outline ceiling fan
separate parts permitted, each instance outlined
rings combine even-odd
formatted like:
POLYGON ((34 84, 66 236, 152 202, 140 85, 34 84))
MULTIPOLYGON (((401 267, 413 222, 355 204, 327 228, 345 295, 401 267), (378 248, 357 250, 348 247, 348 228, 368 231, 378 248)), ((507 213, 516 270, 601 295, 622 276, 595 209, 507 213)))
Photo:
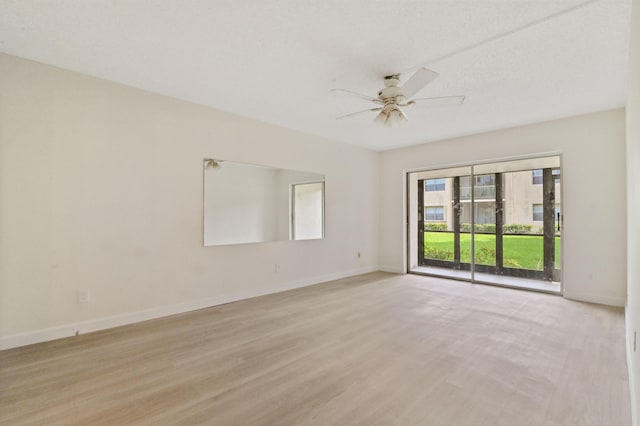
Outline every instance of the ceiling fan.
POLYGON ((422 98, 413 98, 417 93, 436 78, 439 74, 429 69, 421 67, 400 87, 400 74, 392 74, 384 77, 384 87, 378 92, 377 98, 343 89, 332 89, 332 91, 340 92, 355 96, 376 103, 377 107, 340 116, 335 119, 340 120, 346 119, 363 113, 378 112, 374 120, 377 123, 391 127, 395 127, 409 120, 402 108, 418 105, 431 106, 461 105, 466 96, 453 96, 422 98))

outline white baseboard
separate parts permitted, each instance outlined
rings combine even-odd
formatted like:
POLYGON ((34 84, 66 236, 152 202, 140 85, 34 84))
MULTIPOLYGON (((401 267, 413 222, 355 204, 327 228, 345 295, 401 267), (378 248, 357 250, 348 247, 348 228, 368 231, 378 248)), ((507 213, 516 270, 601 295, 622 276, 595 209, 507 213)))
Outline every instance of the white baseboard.
POLYGON ((0 350, 8 349, 97 331, 135 323, 148 320, 192 311, 259 296, 276 293, 293 289, 380 270, 377 266, 371 266, 351 270, 307 278, 300 280, 282 283, 266 288, 209 298, 172 305, 161 306, 142 311, 127 313, 85 321, 72 323, 59 326, 0 337, 0 350))
POLYGON ((281 289, 274 292, 263 293, 265 294, 269 294, 281 291, 285 291, 291 289, 303 287, 335 280, 363 274, 378 271, 381 269, 377 266, 370 266, 361 268, 313 277, 311 278, 299 280, 285 284, 281 289))
POLYGON ((394 266, 382 265, 380 265, 379 269, 380 271, 393 273, 400 274, 404 274, 405 272, 403 268, 399 268, 394 266))
POLYGON ((597 295, 591 294, 577 293, 569 292, 565 290, 563 294, 564 297, 571 300, 586 302, 601 304, 612 306, 620 307, 624 307, 626 302, 625 297, 618 297, 597 295))

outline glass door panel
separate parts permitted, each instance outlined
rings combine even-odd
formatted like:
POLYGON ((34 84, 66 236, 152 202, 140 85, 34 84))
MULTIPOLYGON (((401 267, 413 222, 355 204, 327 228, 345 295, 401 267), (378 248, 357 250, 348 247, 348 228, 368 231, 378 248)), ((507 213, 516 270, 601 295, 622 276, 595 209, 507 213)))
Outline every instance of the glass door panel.
POLYGON ((503 263, 505 270, 503 274, 541 279, 544 268, 543 213, 543 198, 542 169, 521 171, 504 173, 505 189, 504 197, 505 201, 503 234, 504 256, 503 263))
POLYGON ((453 236, 453 212, 450 206, 451 195, 454 182, 454 178, 438 178, 422 180, 422 184, 424 212, 424 256, 425 260, 440 260, 454 262, 455 242, 453 236))
POLYGON ((475 270, 477 272, 493 272, 496 262, 496 174, 474 175, 473 184, 473 239, 475 270))
MULTIPOLYGON (((474 167, 474 172, 484 174, 475 176, 477 179, 493 175, 495 184, 494 212, 495 240, 495 263, 491 263, 484 257, 491 254, 482 245, 480 239, 486 237, 480 233, 487 232, 482 223, 489 213, 478 212, 476 223, 477 236, 475 247, 477 265, 474 276, 477 281, 556 292, 560 292, 560 243, 559 239, 560 189, 560 157, 546 157, 481 165, 474 167)), ((484 202, 482 194, 478 191, 478 205, 484 202)), ((478 187, 488 182, 478 182, 478 187)))
POLYGON ((409 270, 454 278, 471 279, 470 248, 470 237, 462 231, 460 218, 465 209, 460 200, 460 173, 469 173, 471 168, 455 168, 451 169, 415 173, 409 175, 409 194, 410 204, 413 197, 416 215, 410 218, 410 223, 416 223, 415 231, 417 247, 415 258, 409 270))

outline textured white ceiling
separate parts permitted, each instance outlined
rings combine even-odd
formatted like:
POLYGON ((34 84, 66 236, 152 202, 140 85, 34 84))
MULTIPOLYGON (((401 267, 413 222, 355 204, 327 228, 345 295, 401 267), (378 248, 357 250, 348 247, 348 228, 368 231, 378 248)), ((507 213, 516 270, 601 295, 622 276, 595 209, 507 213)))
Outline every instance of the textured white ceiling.
POLYGON ((381 150, 623 106, 625 101, 630 0, 569 0, 555 1, 495 0, 454 1, 388 0, 110 0, 106 1, 60 0, 0 0, 0 51, 190 101, 343 142, 381 150), (412 70, 425 65, 441 74, 418 95, 422 97, 466 94, 462 107, 408 109, 409 122, 404 127, 389 129, 373 124, 373 113, 338 122, 334 117, 370 107, 368 102, 329 91, 333 88, 343 88, 375 96, 386 74, 412 70))

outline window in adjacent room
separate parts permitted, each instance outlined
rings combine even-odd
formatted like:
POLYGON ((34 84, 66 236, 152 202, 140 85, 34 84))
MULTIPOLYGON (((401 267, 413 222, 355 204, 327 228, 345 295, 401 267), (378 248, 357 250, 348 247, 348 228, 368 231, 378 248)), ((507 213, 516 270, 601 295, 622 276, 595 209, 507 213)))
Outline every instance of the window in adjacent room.
POLYGON ((301 183, 293 184, 291 188, 291 239, 295 240, 320 239, 324 237, 324 182, 312 182, 310 183, 301 183))

